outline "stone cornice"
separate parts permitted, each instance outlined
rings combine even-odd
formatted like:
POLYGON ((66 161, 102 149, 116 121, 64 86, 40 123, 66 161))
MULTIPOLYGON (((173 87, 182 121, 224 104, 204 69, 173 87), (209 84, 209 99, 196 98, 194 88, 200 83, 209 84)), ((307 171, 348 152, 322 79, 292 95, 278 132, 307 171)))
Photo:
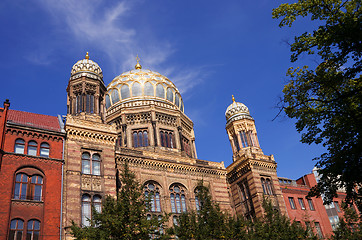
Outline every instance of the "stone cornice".
POLYGON ((128 162, 132 166, 146 168, 156 170, 185 174, 189 174, 199 176, 204 176, 208 175, 217 176, 226 176, 226 170, 223 163, 212 162, 196 159, 180 157, 175 157, 175 156, 168 158, 164 155, 159 155, 152 152, 144 151, 121 151, 116 153, 116 161, 118 165, 122 164, 124 162, 128 162))
POLYGON ((116 130, 115 126, 97 122, 90 121, 78 118, 71 115, 67 115, 67 119, 65 127, 68 139, 78 140, 79 141, 87 141, 106 144, 110 144, 114 145, 117 138, 116 130))
POLYGON ((247 159, 242 161, 240 160, 235 162, 231 165, 227 167, 227 175, 229 183, 231 183, 239 179, 246 173, 252 170, 253 169, 260 169, 266 171, 276 171, 277 166, 275 162, 268 162, 260 160, 252 159, 247 159))

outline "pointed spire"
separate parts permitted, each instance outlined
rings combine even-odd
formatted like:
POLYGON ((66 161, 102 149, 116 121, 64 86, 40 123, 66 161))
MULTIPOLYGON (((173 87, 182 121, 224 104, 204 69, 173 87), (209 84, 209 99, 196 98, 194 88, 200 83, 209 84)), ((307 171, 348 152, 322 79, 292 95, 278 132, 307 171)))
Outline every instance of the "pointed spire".
POLYGON ((232 97, 232 101, 235 102, 235 99, 233 94, 232 97))
POLYGON ((87 51, 85 58, 85 59, 89 60, 89 53, 87 51))
POLYGON ((138 53, 136 59, 137 60, 137 64, 135 65, 135 69, 142 69, 142 67, 139 62, 140 60, 139 56, 138 58, 138 53))

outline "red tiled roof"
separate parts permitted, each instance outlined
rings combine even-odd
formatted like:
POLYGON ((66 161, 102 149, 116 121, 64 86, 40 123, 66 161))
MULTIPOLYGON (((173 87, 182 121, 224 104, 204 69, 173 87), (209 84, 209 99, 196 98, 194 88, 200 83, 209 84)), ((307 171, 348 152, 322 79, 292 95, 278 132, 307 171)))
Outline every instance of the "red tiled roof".
POLYGON ((10 122, 14 123, 31 127, 34 127, 42 129, 56 131, 60 131, 60 127, 59 122, 57 117, 52 116, 33 113, 26 112, 15 110, 9 110, 8 115, 8 122, 10 122))

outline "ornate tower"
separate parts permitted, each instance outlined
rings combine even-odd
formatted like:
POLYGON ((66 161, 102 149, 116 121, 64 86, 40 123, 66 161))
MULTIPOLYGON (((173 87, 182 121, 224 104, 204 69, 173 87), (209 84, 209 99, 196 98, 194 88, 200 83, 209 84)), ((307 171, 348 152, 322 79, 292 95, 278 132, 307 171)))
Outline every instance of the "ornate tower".
POLYGON ((232 201, 236 213, 243 215, 249 218, 263 215, 262 203, 264 198, 270 199, 274 207, 283 213, 286 213, 286 210, 279 184, 276 169, 277 165, 274 159, 273 155, 268 156, 264 154, 259 144, 254 120, 250 114, 248 108, 243 104, 235 101, 234 96, 232 96, 233 103, 227 109, 225 114, 227 122, 226 129, 231 145, 233 153, 233 163, 227 167, 227 176, 230 187, 232 201))
POLYGON ((85 59, 78 61, 72 68, 67 91, 68 95, 67 99, 68 111, 65 126, 66 133, 65 152, 64 158, 65 162, 64 170, 63 199, 63 239, 72 239, 68 231, 71 221, 73 221, 84 226, 88 225, 92 214, 91 205, 100 210, 102 199, 107 195, 116 195, 116 187, 115 152, 116 132, 114 126, 106 124, 103 120, 104 110, 104 94, 106 90, 103 80, 102 70, 95 61, 90 60, 87 52, 85 59))
POLYGON ((84 59, 80 60, 72 67, 71 74, 68 85, 67 90, 67 113, 73 115, 84 115, 96 117, 99 116, 103 119, 104 111, 104 94, 106 90, 103 80, 103 75, 102 70, 95 61, 89 60, 88 51, 84 59))

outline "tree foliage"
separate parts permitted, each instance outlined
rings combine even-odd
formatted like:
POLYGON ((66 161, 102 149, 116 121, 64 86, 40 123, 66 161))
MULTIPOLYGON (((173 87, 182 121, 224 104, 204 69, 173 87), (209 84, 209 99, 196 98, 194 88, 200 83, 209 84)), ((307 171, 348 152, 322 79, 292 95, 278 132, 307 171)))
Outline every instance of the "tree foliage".
POLYGON ((144 197, 142 186, 135 180, 135 176, 129 169, 126 163, 123 171, 120 175, 120 179, 121 187, 117 195, 117 199, 111 196, 106 197, 102 204, 102 212, 97 212, 93 207, 92 212, 92 217, 90 220, 90 226, 86 226, 80 227, 73 222, 71 229, 72 233, 76 239, 82 240, 85 239, 89 240, 124 239, 132 239, 136 240, 143 239, 150 239, 151 236, 156 239, 163 239, 163 231, 161 227, 164 221, 166 221, 166 215, 160 221, 157 216, 147 217, 148 210, 146 206, 147 201, 144 197))
POLYGON ((298 2, 290 4, 286 3, 273 10, 273 18, 281 19, 279 27, 291 26, 298 17, 310 16, 315 23, 321 25, 311 32, 306 32, 296 37, 291 45, 291 61, 295 63, 302 54, 313 55, 313 61, 317 61, 317 66, 312 68, 306 66, 288 69, 287 75, 290 79, 289 83, 284 87, 283 94, 282 107, 288 117, 297 119, 296 128, 298 132, 302 132, 301 141, 308 144, 314 143, 326 146, 326 152, 316 158, 321 178, 319 183, 311 192, 312 196, 324 195, 326 202, 331 202, 338 188, 345 188, 347 195, 346 202, 356 201, 361 211, 362 187, 362 176, 361 172, 362 166, 362 111, 361 107, 362 97, 362 83, 361 75, 362 63, 361 59, 362 51, 362 5, 360 0, 298 0, 298 2))
POLYGON ((287 216, 281 215, 278 211, 274 209, 270 201, 265 200, 263 205, 265 212, 264 218, 246 219, 241 216, 236 217, 230 216, 222 212, 217 204, 213 202, 209 193, 208 188, 202 185, 198 186, 200 190, 197 194, 200 204, 200 209, 196 212, 182 213, 178 219, 178 224, 173 228, 173 232, 180 240, 193 239, 197 240, 210 239, 239 239, 237 240, 250 239, 256 240, 273 239, 287 240, 294 239, 317 239, 312 232, 299 225, 295 222, 291 222, 287 216))
POLYGON ((360 220, 357 213, 356 213, 352 207, 348 208, 349 207, 344 207, 344 217, 340 219, 337 229, 333 232, 333 234, 330 239, 333 240, 347 239, 350 240, 357 240, 362 239, 362 227, 360 224, 360 220))

